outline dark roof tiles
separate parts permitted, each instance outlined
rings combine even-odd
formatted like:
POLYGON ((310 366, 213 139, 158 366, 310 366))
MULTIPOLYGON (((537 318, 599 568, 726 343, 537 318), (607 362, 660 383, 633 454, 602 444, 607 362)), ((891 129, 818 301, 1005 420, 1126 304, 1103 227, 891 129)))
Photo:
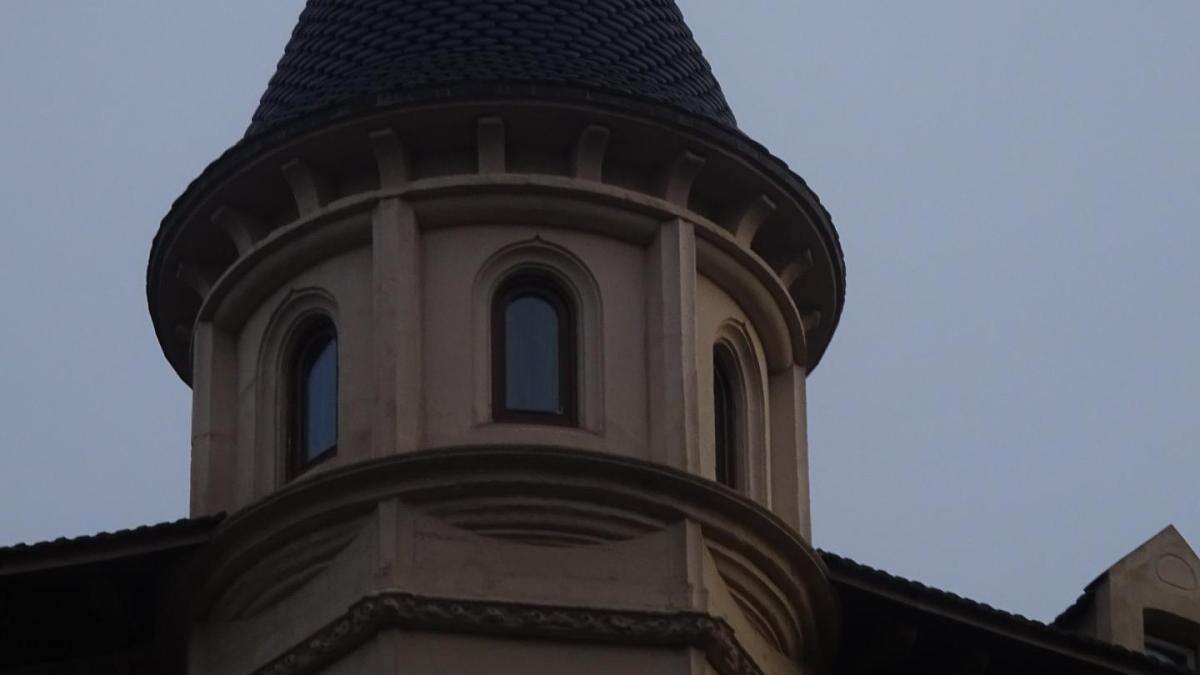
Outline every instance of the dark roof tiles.
MULTIPOLYGON (((1070 632, 1062 627, 1062 616, 1048 624, 1013 613, 877 569, 827 551, 819 550, 819 554, 836 581, 857 580, 881 587, 900 596, 907 605, 914 606, 918 603, 925 603, 937 609, 960 614, 996 628, 1003 628, 1049 642, 1072 646, 1086 653, 1127 663, 1147 672, 1180 672, 1172 665, 1163 663, 1143 653, 1130 650, 1122 646, 1102 641, 1086 635, 1070 632)), ((1101 579, 1098 579, 1088 586, 1090 591, 1101 579)))
POLYGON ((504 2, 480 0, 309 0, 247 132, 250 136, 319 109, 363 100, 449 86, 518 83, 557 84, 626 96, 663 105, 735 129, 737 124, 720 88, 673 0, 524 0, 504 2))
POLYGON ((4 565, 15 560, 24 560, 60 554, 67 552, 78 552, 98 548, 148 542, 153 543, 172 537, 210 533, 223 518, 224 514, 210 516, 191 518, 184 518, 174 521, 142 526, 110 532, 105 532, 70 538, 62 537, 52 540, 33 543, 21 543, 0 547, 0 572, 4 571, 4 565))

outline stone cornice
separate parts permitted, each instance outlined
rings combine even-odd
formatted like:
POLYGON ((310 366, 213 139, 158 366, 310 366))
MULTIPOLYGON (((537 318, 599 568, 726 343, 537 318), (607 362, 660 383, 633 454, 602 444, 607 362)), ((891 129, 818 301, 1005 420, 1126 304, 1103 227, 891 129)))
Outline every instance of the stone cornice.
POLYGON ((658 613, 599 608, 566 607, 426 597, 403 592, 387 592, 366 597, 321 629, 257 671, 255 675, 305 675, 316 672, 364 644, 383 629, 435 631, 527 639, 534 638, 607 644, 667 647, 690 647, 701 650, 719 675, 762 675, 760 669, 738 643, 732 629, 722 620, 694 612, 658 613))
POLYGON ((218 161, 222 171, 207 171, 172 208, 153 244, 147 290, 156 331, 167 357, 184 380, 190 382, 189 346, 196 313, 221 277, 239 259, 253 254, 260 243, 305 222, 328 221, 334 212, 386 196, 403 194, 417 203, 426 195, 433 200, 420 216, 423 228, 455 214, 434 192, 451 193, 458 189, 556 192, 559 200, 579 200, 576 211, 555 221, 554 226, 571 226, 621 212, 637 221, 665 211, 704 225, 712 243, 741 260, 787 314, 799 314, 802 320, 789 317, 798 359, 811 370, 817 364, 838 322, 844 294, 844 274, 840 246, 827 214, 801 180, 762 157, 761 148, 723 142, 722 137, 660 119, 607 110, 593 101, 587 104, 536 100, 483 100, 383 109, 269 139, 258 138, 218 161))
POLYGON ((735 237, 718 224, 662 199, 614 186, 553 176, 500 174, 439 177, 415 181, 396 187, 360 193, 327 204, 249 246, 232 264, 205 285, 204 299, 196 316, 207 321, 220 314, 239 317, 254 306, 265 289, 250 285, 250 301, 230 302, 230 296, 269 259, 286 260, 288 250, 294 251, 292 266, 299 268, 313 256, 295 243, 309 236, 308 248, 326 252, 344 250, 369 239, 369 220, 364 216, 382 200, 401 198, 412 206, 420 227, 427 229, 510 220, 542 224, 567 222, 585 211, 589 218, 574 224, 575 229, 639 243, 650 240, 662 222, 678 218, 693 222, 705 245, 697 254, 701 270, 737 289, 737 294, 757 323, 757 330, 765 341, 770 369, 778 370, 792 364, 807 365, 808 355, 804 318, 769 265, 753 251, 736 243, 735 237))

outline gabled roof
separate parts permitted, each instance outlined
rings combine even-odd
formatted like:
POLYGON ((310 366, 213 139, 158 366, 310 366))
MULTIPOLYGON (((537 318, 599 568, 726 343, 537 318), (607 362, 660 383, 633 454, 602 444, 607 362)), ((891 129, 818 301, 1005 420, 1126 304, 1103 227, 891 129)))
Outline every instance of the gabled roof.
POLYGON ((1196 554, 1184 537, 1172 524, 1168 525, 1146 541, 1112 565, 1106 573, 1132 566, 1140 563, 1149 555, 1172 548, 1180 548, 1186 551, 1193 560, 1197 560, 1196 554))
POLYGON ((659 104, 732 128, 737 124, 720 88, 673 0, 309 0, 248 129, 248 137, 317 110, 337 106, 437 97, 446 87, 540 84, 589 90, 659 104))
POLYGON ((1200 562, 1191 546, 1172 523, 1167 526, 1120 559, 1086 585, 1081 595, 1052 621, 1051 625, 1064 628, 1069 626, 1089 609, 1094 602, 1097 589, 1115 571, 1121 570, 1140 562, 1151 552, 1171 547, 1180 547, 1189 552, 1193 561, 1200 562))

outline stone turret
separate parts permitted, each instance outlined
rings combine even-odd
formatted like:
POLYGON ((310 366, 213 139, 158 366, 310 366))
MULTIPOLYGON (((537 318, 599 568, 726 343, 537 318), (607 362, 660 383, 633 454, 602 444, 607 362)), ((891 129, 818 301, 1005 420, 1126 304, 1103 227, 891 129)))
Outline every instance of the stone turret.
POLYGON ((207 168, 174 204, 153 243, 147 281, 151 315, 165 356, 193 390, 192 514, 228 513, 203 564, 191 640, 191 672, 695 672, 824 672, 836 643, 838 617, 824 567, 810 546, 805 381, 828 345, 843 305, 844 268, 835 230, 816 197, 786 166, 740 132, 706 61, 671 0, 309 0, 246 136, 207 168))

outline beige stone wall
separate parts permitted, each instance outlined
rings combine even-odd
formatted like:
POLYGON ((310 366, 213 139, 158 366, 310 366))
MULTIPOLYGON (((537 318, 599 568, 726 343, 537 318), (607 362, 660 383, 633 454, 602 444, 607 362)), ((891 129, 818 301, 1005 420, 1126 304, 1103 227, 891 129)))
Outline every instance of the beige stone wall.
POLYGON ((510 653, 523 663, 566 673, 589 673, 604 663, 618 672, 706 672, 793 675, 827 662, 836 630, 835 602, 816 556, 789 528, 760 507, 688 474, 638 460, 582 451, 513 449, 429 450, 332 468, 290 485, 225 522, 197 577, 190 673, 286 673, 350 672, 494 672, 481 666, 491 653, 510 653), (384 669, 379 662, 412 661, 417 671, 384 669))
MULTIPOLYGON (((319 229, 280 252, 271 274, 250 278, 197 334, 195 445, 207 468, 192 475, 201 509, 242 513, 224 534, 203 594, 204 617, 193 632, 193 673, 242 672, 300 648, 346 610, 374 593, 409 593, 441 603, 498 602, 574 608, 586 618, 620 612, 685 613, 673 622, 701 621, 736 637, 730 655, 750 655, 765 673, 793 673, 817 646, 808 643, 814 618, 803 585, 816 582, 812 568, 793 579, 795 563, 763 544, 747 544, 744 516, 726 520, 685 516, 687 498, 677 495, 650 509, 636 493, 597 495, 598 487, 566 486, 521 467, 469 489, 463 481, 485 469, 477 464, 447 475, 454 486, 453 503, 440 507, 428 497, 385 498, 395 479, 373 488, 363 480, 385 479, 378 462, 477 447, 572 451, 660 464, 712 480, 712 350, 719 341, 738 353, 745 408, 746 479, 738 491, 806 535, 806 488, 786 471, 803 461, 803 378, 797 369, 772 370, 755 321, 730 288, 700 271, 691 224, 670 224, 646 244, 561 227, 480 224, 420 230, 402 203, 376 206, 369 222, 357 217, 343 224, 340 246, 322 245, 319 229), (581 423, 576 427, 495 423, 490 410, 490 305, 494 290, 508 274, 531 266, 559 277, 577 306, 581 423), (317 312, 329 316, 339 332, 339 446, 338 455, 290 481, 286 475, 286 363, 296 329, 317 312), (801 398, 777 397, 781 381, 801 398), (327 493, 331 475, 343 496, 327 493), (358 481, 343 477, 361 465, 358 481), (297 489, 313 496, 296 503, 297 489), (561 502, 582 488, 579 500, 561 502)), ((415 672, 477 667, 489 659, 481 649, 520 652, 523 663, 558 672, 713 672, 712 657, 687 644, 716 644, 714 635, 698 633, 680 645, 660 635, 658 647, 588 646, 585 618, 581 644, 561 645, 466 636, 479 627, 458 627, 439 637, 389 629, 328 664, 332 672, 372 672, 383 661, 416 659, 415 672), (441 639, 462 643, 463 652, 438 646, 441 639)))
MULTIPOLYGON (((740 354, 745 478, 739 489, 807 534, 807 478, 794 467, 806 465, 802 373, 788 369, 772 372, 755 322, 729 290, 697 270, 691 227, 663 227, 671 246, 661 237, 645 245, 565 228, 512 225, 474 225, 421 231, 398 210, 384 206, 374 212, 370 240, 321 258, 321 247, 301 241, 281 252, 280 273, 273 277, 250 277, 234 296, 254 299, 240 315, 232 311, 197 332, 195 447, 205 466, 192 474, 197 512, 234 511, 268 495, 286 483, 287 360, 297 326, 316 312, 330 316, 339 331, 339 446, 336 458, 315 468, 316 472, 370 458, 428 448, 494 444, 571 447, 656 461, 713 478, 712 350, 719 341, 740 354), (551 271, 569 289, 577 305, 580 417, 578 427, 493 422, 491 410, 490 303, 494 288, 512 271, 530 267, 551 271), (407 225, 408 236, 388 236, 407 225)), ((343 225, 351 242, 357 237, 351 223, 343 225)))
POLYGON ((192 513, 235 512, 284 485, 281 360, 295 320, 316 309, 337 315, 342 365, 339 454, 326 468, 428 448, 484 444, 563 446, 640 458, 712 477, 711 350, 718 341, 737 353, 745 410, 745 481, 739 488, 807 536, 809 530, 804 380, 837 321, 837 255, 822 234, 828 224, 806 190, 738 155, 740 149, 651 122, 596 110, 517 101, 482 112, 470 103, 434 110, 396 111, 290 141, 252 160, 253 168, 206 187, 206 197, 189 205, 178 226, 190 234, 160 241, 152 268, 173 272, 158 279, 151 305, 168 355, 194 387, 192 513), (508 268, 522 263, 548 268, 561 275, 580 305, 579 425, 574 428, 492 423, 489 386, 487 292, 508 268), (204 243, 225 237, 225 247, 204 243), (220 249, 219 261, 203 251, 220 249))
POLYGON ((481 226, 434 230, 422 236, 424 336, 425 447, 497 443, 564 445, 648 459, 647 383, 645 373, 645 338, 643 256, 641 248, 612 239, 568 230, 517 226, 481 226), (495 285, 513 271, 530 267, 555 272, 576 297, 580 331, 578 346, 579 361, 580 421, 579 428, 493 423, 491 414, 490 297, 495 285))
POLYGON ((156 266, 179 273, 159 280, 151 303, 168 358, 193 385, 192 513, 229 512, 197 573, 191 673, 568 672, 809 673, 828 666, 839 630, 836 603, 809 537, 805 379, 837 322, 840 255, 826 238, 828 222, 805 188, 739 155, 743 149, 608 111, 525 103, 399 111, 298 138, 265 152, 181 213, 180 235, 156 247, 156 266), (577 311, 578 423, 574 426, 496 423, 491 408, 491 296, 510 272, 533 267, 559 279, 577 311), (336 456, 292 479, 286 474, 287 365, 299 326, 316 312, 329 316, 339 334, 339 442, 336 456), (718 343, 734 354, 740 391, 743 478, 734 491, 714 484, 712 353, 718 343), (214 265, 188 242, 228 235, 227 258, 214 265))
POLYGON ((767 458, 770 439, 770 416, 766 404, 768 400, 766 365, 761 344, 751 323, 734 298, 706 277, 700 275, 697 285, 697 321, 698 399, 700 403, 700 420, 701 474, 709 478, 715 478, 713 423, 713 349, 720 342, 738 355, 739 389, 743 390, 744 424, 740 430, 744 465, 748 470, 740 489, 762 503, 770 504, 769 468, 767 458))

